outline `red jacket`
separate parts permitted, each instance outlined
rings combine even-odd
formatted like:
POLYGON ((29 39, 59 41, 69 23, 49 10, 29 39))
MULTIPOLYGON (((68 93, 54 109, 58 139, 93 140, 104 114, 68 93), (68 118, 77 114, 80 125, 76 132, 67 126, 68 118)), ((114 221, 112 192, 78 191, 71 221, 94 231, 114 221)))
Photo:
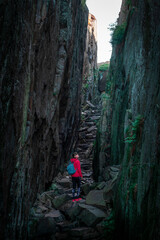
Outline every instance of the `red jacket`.
POLYGON ((70 176, 75 177, 82 177, 81 166, 80 165, 80 161, 78 159, 74 158, 72 159, 71 160, 71 161, 74 165, 75 171, 77 168, 77 171, 72 175, 70 176))

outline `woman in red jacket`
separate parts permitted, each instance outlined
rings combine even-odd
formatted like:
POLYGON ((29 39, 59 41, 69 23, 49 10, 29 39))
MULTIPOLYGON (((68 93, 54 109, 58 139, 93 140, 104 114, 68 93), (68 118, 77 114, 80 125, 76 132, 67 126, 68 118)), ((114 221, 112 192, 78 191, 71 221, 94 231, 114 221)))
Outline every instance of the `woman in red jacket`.
POLYGON ((79 159, 78 161, 79 156, 76 151, 73 155, 73 159, 72 157, 71 161, 74 165, 74 167, 76 171, 72 176, 71 174, 72 178, 73 187, 72 191, 73 197, 73 201, 75 200, 76 186, 77 188, 77 194, 76 199, 80 200, 82 198, 79 198, 80 194, 80 187, 82 175, 80 163, 79 159))

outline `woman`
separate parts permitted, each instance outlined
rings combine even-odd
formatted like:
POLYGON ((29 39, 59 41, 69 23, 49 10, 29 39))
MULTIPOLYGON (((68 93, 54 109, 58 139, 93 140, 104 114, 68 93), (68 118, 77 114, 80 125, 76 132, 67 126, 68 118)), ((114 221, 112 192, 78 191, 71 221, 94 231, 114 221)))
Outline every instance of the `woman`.
POLYGON ((73 154, 73 159, 72 157, 71 161, 74 165, 74 167, 76 171, 72 176, 71 174, 72 178, 73 187, 72 191, 73 197, 72 201, 76 201, 81 200, 80 195, 80 187, 82 175, 80 162, 78 158, 79 158, 79 156, 77 152, 76 152, 74 153, 73 154), (76 195, 75 197, 75 193, 78 193, 76 195), (76 191, 77 188, 77 192, 76 191))

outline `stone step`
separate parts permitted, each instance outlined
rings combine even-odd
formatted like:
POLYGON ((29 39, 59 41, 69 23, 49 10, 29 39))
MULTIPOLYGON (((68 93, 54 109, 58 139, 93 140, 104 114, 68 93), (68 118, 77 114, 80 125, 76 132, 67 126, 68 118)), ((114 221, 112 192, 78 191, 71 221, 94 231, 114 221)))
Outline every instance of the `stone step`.
POLYGON ((99 120, 100 118, 100 116, 94 116, 96 115, 92 116, 88 119, 94 121, 96 120, 99 120))
POLYGON ((96 137, 97 136, 91 133, 87 133, 85 137, 85 138, 92 139, 96 137))
POLYGON ((79 129, 79 133, 80 132, 84 131, 88 129, 88 127, 83 127, 79 129))
POLYGON ((82 170, 90 170, 92 168, 89 166, 84 166, 86 167, 82 167, 82 170))
POLYGON ((85 141, 87 144, 92 143, 94 142, 95 138, 88 138, 90 139, 85 139, 85 141))
POLYGON ((93 126, 87 129, 88 134, 89 133, 93 131, 97 131, 97 127, 95 126, 93 126))
POLYGON ((85 178, 90 178, 92 176, 92 172, 90 173, 84 173, 83 176, 85 178))
POLYGON ((88 126, 96 125, 96 123, 92 121, 87 121, 84 123, 88 126))
POLYGON ((83 149, 87 149, 89 146, 89 144, 78 144, 78 146, 76 147, 83 149))

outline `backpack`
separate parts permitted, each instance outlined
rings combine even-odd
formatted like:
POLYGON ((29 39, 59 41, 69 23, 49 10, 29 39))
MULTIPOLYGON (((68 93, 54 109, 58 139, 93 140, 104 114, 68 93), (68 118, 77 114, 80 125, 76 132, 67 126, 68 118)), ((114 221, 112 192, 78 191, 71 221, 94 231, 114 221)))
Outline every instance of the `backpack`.
POLYGON ((77 168, 75 171, 74 165, 71 161, 67 167, 67 170, 69 175, 73 175, 77 170, 77 168))

